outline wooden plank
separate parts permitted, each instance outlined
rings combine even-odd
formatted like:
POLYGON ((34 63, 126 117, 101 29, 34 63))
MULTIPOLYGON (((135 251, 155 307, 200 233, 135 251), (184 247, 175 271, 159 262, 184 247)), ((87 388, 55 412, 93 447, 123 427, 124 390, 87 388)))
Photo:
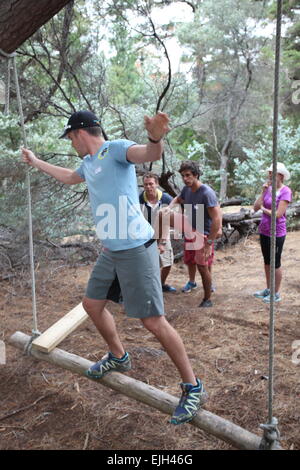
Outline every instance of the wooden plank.
MULTIPOLYGON (((120 393, 152 407, 166 414, 171 415, 178 403, 178 398, 147 384, 120 373, 116 372, 112 372, 98 380, 92 379, 96 385, 100 384, 108 387, 120 393)), ((258 450, 261 441, 261 437, 239 426, 208 411, 201 409, 190 423, 192 425, 224 441, 229 443, 236 448, 246 450, 258 450)), ((85 376, 85 372, 93 363, 86 359, 57 348, 48 354, 39 351, 32 348, 30 354, 35 358, 85 376)), ((16 332, 9 338, 9 344, 23 351, 27 348, 30 343, 30 337, 22 332, 16 332)))
POLYGON ((32 342, 32 347, 46 353, 50 352, 62 341, 88 318, 88 315, 84 309, 81 303, 55 323, 43 333, 32 342))

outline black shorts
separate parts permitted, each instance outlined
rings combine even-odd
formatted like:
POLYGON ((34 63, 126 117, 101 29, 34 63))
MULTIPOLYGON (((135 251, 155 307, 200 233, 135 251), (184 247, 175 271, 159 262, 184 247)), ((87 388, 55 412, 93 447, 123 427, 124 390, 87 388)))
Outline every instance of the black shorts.
MULTIPOLYGON (((260 243, 265 265, 270 265, 270 261, 271 241, 271 237, 260 234, 260 243)), ((283 237, 276 237, 276 241, 275 262, 275 268, 277 269, 281 267, 281 255, 284 243, 286 236, 281 236, 283 237)))

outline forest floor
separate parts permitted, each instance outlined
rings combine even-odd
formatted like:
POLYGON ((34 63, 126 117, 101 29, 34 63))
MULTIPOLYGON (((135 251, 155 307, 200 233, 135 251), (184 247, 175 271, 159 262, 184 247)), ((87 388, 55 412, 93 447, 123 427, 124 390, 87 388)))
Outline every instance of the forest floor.
MULTIPOLYGON (((6 364, 0 365, 0 449, 27 450, 67 449, 132 450, 168 450, 231 449, 229 445, 189 425, 175 427, 169 423, 169 417, 83 377, 26 356, 8 344, 9 336, 17 330, 30 334, 32 328, 30 283, 18 278, 0 282, 0 339, 6 344, 6 364)), ((264 287, 263 264, 256 234, 234 246, 217 251, 213 274, 216 291, 213 295, 213 308, 201 309, 197 307, 202 298, 202 286, 187 295, 180 292, 187 279, 186 267, 181 263, 174 264, 168 281, 178 288, 178 293, 165 294, 166 317, 182 336, 195 371, 205 383, 210 398, 204 408, 261 436, 260 424, 268 421, 268 338, 269 306, 252 296, 253 292, 264 287)), ((276 306, 274 388, 274 416, 278 417, 282 446, 286 449, 300 449, 300 365, 293 361, 293 342, 300 339, 300 291, 299 286, 300 232, 291 232, 287 238, 283 255, 284 278, 282 288, 282 301, 276 306)), ((134 367, 128 375, 179 397, 179 376, 165 353, 153 337, 135 320, 127 319, 118 305, 110 304, 123 342, 132 355, 134 367)), ((75 267, 60 266, 57 262, 37 269, 37 302, 39 329, 43 331, 80 302, 92 266, 83 265, 75 267)), ((89 319, 60 344, 60 348, 94 361, 102 357, 106 347, 89 319)))

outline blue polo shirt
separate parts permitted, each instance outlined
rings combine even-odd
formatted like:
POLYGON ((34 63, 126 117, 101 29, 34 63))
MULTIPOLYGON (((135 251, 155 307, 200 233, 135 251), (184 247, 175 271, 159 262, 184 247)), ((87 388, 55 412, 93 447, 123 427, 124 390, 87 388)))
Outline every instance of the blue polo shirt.
POLYGON ((81 178, 86 181, 92 212, 96 227, 96 232, 104 247, 112 251, 126 250, 140 246, 153 237, 154 232, 151 226, 145 219, 140 208, 135 166, 126 157, 128 148, 137 143, 127 140, 106 141, 95 155, 89 155, 85 156, 80 167, 75 170, 81 178))

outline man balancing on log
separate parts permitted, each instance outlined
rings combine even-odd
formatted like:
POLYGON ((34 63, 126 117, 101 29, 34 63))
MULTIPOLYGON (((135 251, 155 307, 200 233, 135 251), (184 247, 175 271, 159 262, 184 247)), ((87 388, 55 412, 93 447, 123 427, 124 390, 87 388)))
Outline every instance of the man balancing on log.
POLYGON ((28 149, 22 149, 23 161, 63 183, 71 185, 86 182, 97 234, 102 243, 103 248, 91 274, 83 300, 83 306, 107 344, 109 353, 85 372, 87 376, 94 379, 100 379, 105 374, 111 371, 125 372, 131 370, 131 361, 129 353, 125 351, 118 334, 113 316, 106 308, 108 300, 119 302, 121 293, 127 317, 140 319, 145 328, 155 336, 176 366, 182 379, 182 395, 171 419, 171 423, 178 425, 192 420, 207 396, 201 380, 195 376, 182 340, 177 332, 168 322, 165 317, 159 265, 159 254, 153 228, 145 219, 140 208, 135 168, 135 164, 157 161, 161 158, 163 150, 163 137, 169 130, 169 117, 164 113, 159 113, 152 117, 145 116, 144 123, 148 136, 147 145, 140 145, 128 140, 105 140, 98 118, 91 111, 79 111, 72 114, 64 131, 60 138, 68 138, 83 162, 75 171, 50 164, 38 158, 28 149))

